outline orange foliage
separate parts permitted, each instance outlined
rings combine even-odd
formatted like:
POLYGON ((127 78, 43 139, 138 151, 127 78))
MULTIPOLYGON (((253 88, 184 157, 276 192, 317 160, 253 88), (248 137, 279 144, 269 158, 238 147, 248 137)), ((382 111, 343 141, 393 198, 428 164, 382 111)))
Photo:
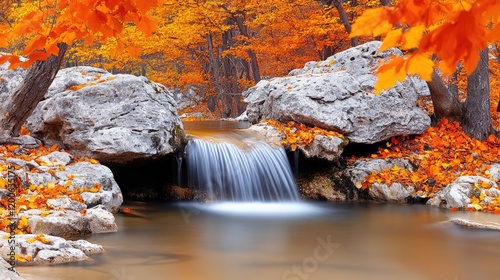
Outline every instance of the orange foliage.
POLYGON ((462 61, 465 69, 469 74, 473 72, 479 59, 479 51, 486 48, 489 43, 500 40, 500 2, 495 0, 446 1, 434 0, 400 0, 392 7, 383 7, 365 11, 355 22, 351 36, 374 36, 385 35, 381 49, 384 50, 395 46, 411 51, 406 57, 390 60, 387 66, 379 68, 380 76, 376 86, 377 92, 390 87, 398 80, 403 80, 407 74, 418 74, 428 81, 433 70, 432 54, 436 55, 440 60, 437 66, 446 76, 454 72, 458 61, 462 61))
MULTIPOLYGON (((459 176, 482 176, 486 178, 490 178, 489 164, 497 163, 500 156, 500 139, 491 134, 486 141, 482 142, 468 136, 456 122, 450 123, 444 118, 436 127, 429 128, 424 134, 412 138, 408 136, 393 138, 386 148, 380 148, 378 152, 372 155, 371 158, 408 158, 416 168, 414 171, 401 168, 397 166, 378 172, 373 172, 366 177, 362 184, 363 189, 368 189, 372 183, 377 183, 390 185, 397 182, 405 185, 414 186, 417 194, 427 197, 431 197, 439 190, 449 184, 459 176)), ((483 206, 481 210, 496 212, 500 211, 500 200, 493 200, 490 204, 483 206)), ((352 157, 351 162, 357 159, 352 157)), ((480 210, 476 208, 470 210, 480 210)), ((483 200, 479 199, 477 203, 483 200)))
MULTIPOLYGON (((47 200, 55 198, 68 197, 73 200, 84 203, 80 193, 87 192, 99 192, 101 188, 99 184, 79 188, 72 185, 72 181, 75 176, 68 173, 64 184, 62 185, 54 181, 46 184, 35 185, 31 184, 25 188, 22 185, 19 177, 16 177, 16 194, 15 213, 20 213, 26 210, 33 209, 38 209, 42 211, 41 216, 43 217, 50 214, 47 204, 47 200)), ((42 145, 36 149, 26 149, 27 153, 18 154, 14 151, 20 146, 14 145, 0 145, 0 158, 17 158, 26 161, 34 161, 42 166, 46 166, 46 163, 39 160, 40 157, 59 150, 57 144, 47 148, 42 145)), ((9 214, 8 208, 9 204, 7 196, 0 200, 0 215, 1 219, 0 226, 0 230, 10 232, 9 219, 6 218, 9 214)), ((16 234, 29 233, 31 232, 26 216, 21 216, 18 222, 17 230, 15 230, 16 234)), ((8 168, 5 164, 0 164, 0 172, 2 172, 4 178, 0 178, 0 188, 5 189, 9 182, 5 179, 8 168)), ((87 158, 76 158, 75 161, 87 161, 97 165, 98 160, 87 158)), ((48 172, 54 175, 54 169, 50 169, 48 172)), ((37 237, 37 240, 43 242, 43 239, 37 237)), ((11 165, 18 170, 19 166, 11 165)), ((37 172, 35 169, 30 172, 37 172)), ((58 169, 62 170, 63 166, 58 169)), ((84 215, 85 211, 81 213, 84 215)))
MULTIPOLYGON (((162 0, 150 0, 146 1, 128 0, 121 1, 111 0, 88 0, 82 1, 56 0, 41 0, 39 1, 23 1, 18 5, 11 5, 1 14, 6 18, 0 22, 0 47, 5 48, 17 44, 23 45, 19 54, 25 56, 27 60, 20 59, 17 55, 0 55, 0 65, 9 60, 11 69, 21 66, 27 68, 36 60, 45 60, 51 55, 57 55, 59 50, 58 44, 63 43, 70 45, 81 40, 88 46, 96 42, 105 43, 112 38, 119 38, 127 26, 131 23, 144 34, 151 35, 157 28, 155 20, 147 14, 149 10, 162 4, 162 0)), ((135 46, 131 46, 127 51, 136 53, 135 46)))
POLYGON ((337 132, 325 130, 317 127, 307 127, 306 125, 297 123, 293 121, 290 121, 286 124, 284 124, 274 120, 262 120, 266 123, 270 125, 281 134, 282 140, 281 144, 290 148, 294 152, 298 146, 308 146, 314 141, 315 137, 319 135, 340 137, 340 138, 344 139, 343 135, 337 132))

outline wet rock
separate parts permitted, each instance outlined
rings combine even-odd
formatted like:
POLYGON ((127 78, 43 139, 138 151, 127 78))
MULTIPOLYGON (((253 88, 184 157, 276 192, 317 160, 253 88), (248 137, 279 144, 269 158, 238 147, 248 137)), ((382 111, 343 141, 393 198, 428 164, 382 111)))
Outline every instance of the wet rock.
POLYGON ((39 104, 26 123, 27 128, 38 138, 43 140, 47 145, 57 144, 61 147, 69 150, 78 157, 91 157, 104 162, 123 163, 138 159, 150 159, 159 157, 173 152, 184 136, 181 122, 177 114, 176 103, 169 92, 164 87, 145 78, 131 75, 113 75, 101 69, 90 67, 75 67, 60 70, 44 99, 39 104))
POLYGON ((497 188, 497 184, 493 181, 480 176, 460 176, 451 183, 436 193, 428 202, 430 205, 448 208, 455 208, 462 209, 474 207, 475 208, 480 207, 483 205, 487 205, 493 199, 498 196, 500 192, 497 188), (479 198, 483 197, 479 204, 475 205, 471 204, 471 198, 475 197, 479 199, 479 198), (485 181, 489 187, 485 189, 480 183, 485 181))
POLYGON ((113 214, 107 211, 105 207, 102 204, 86 210, 86 213, 72 210, 50 210, 42 216, 42 211, 33 209, 25 211, 19 215, 26 216, 32 233, 39 234, 46 234, 55 236, 66 237, 96 233, 104 233, 117 231, 117 226, 113 214))
POLYGON ((416 103, 418 96, 414 83, 414 79, 408 79, 377 95, 372 92, 377 78, 374 71, 380 60, 394 55, 403 55, 398 49, 392 49, 382 52, 377 52, 381 42, 373 41, 336 54, 324 61, 318 62, 310 62, 302 69, 293 70, 288 77, 283 77, 260 81, 257 85, 244 92, 245 102, 248 103, 247 110, 249 122, 256 123, 263 119, 272 119, 284 122, 293 121, 342 133, 350 142, 371 144, 397 136, 423 133, 430 126, 430 119, 427 115, 416 103))
MULTIPOLYGON (((63 238, 55 236, 40 234, 42 235, 32 234, 16 235, 16 247, 15 252, 27 261, 18 261, 16 265, 51 265, 72 262, 87 260, 89 255, 103 253, 104 249, 99 245, 82 240, 74 241, 68 241, 63 238)), ((11 252, 5 237, 9 234, 0 230, 0 235, 1 239, 0 244, 0 253, 3 259, 8 259, 8 254, 11 252)))
POLYGON ((500 231, 500 224, 491 222, 477 221, 473 221, 465 219, 458 218, 454 218, 449 221, 451 222, 458 225, 471 228, 480 229, 487 229, 500 231))
POLYGON ((43 217, 34 213, 24 213, 22 214, 28 218, 28 223, 31 229, 31 232, 37 234, 46 234, 55 236, 66 237, 89 234, 92 233, 89 227, 89 220, 79 212, 71 210, 65 210, 63 211, 52 211, 50 214, 43 217))
POLYGON ((89 223, 90 232, 95 233, 99 233, 116 232, 118 228, 115 222, 115 219, 112 213, 108 212, 104 206, 100 205, 94 207, 87 210, 86 217, 89 223))
POLYGON ((368 188, 368 192, 370 196, 373 200, 380 201, 403 203, 407 200, 406 199, 412 195, 414 191, 414 188, 410 186, 404 186, 399 183, 394 183, 389 186, 385 184, 374 183, 368 188))

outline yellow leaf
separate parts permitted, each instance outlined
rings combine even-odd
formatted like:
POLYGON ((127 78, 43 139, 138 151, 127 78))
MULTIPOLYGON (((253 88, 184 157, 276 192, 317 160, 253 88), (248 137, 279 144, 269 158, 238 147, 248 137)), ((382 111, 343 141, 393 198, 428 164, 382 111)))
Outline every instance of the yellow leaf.
POLYGON ((417 25, 419 26, 414 26, 407 30, 403 33, 403 48, 408 49, 410 49, 417 48, 424 33, 425 29, 426 28, 422 25, 417 25))
POLYGON ((411 74, 417 74, 423 79, 427 81, 431 81, 431 76, 433 72, 434 68, 434 63, 429 57, 429 55, 420 53, 417 53, 410 56, 407 61, 407 72, 411 74))
POLYGON ((384 39, 382 44, 379 49, 379 51, 387 50, 388 49, 395 46, 401 41, 402 35, 402 28, 397 28, 399 29, 395 29, 388 32, 384 39))
POLYGON ((393 86, 398 80, 403 81, 406 77, 406 72, 404 68, 405 60, 401 57, 397 57, 393 56, 386 64, 380 66, 377 71, 378 75, 378 79, 375 85, 375 90, 378 95, 382 90, 388 89, 393 86))

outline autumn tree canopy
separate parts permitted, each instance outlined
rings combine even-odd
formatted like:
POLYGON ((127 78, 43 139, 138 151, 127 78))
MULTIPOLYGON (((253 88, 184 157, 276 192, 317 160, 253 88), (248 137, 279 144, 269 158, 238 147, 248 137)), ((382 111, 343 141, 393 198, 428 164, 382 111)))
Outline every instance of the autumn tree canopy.
POLYGON ((2 16, 0 23, 0 48, 6 48, 7 53, 0 54, 0 63, 10 62, 10 68, 15 68, 19 66, 30 67, 22 83, 7 99, 0 107, 0 142, 12 142, 12 137, 19 134, 21 126, 45 94, 56 75, 60 67, 68 46, 80 43, 89 45, 95 42, 106 42, 115 37, 119 42, 119 37, 124 31, 126 26, 131 25, 146 34, 150 34, 157 28, 154 20, 147 14, 150 9, 161 4, 161 0, 142 1, 136 0, 82 0, 78 1, 58 0, 46 0, 22 1, 6 0, 0 5, 2 16), (24 59, 17 56, 22 55, 24 59))

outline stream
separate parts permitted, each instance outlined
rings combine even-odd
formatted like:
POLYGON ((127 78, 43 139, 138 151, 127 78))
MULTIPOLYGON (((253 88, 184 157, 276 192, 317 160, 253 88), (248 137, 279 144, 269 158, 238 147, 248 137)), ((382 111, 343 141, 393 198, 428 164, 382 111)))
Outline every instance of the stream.
MULTIPOLYGON (((107 279, 126 280, 248 280, 363 279, 430 279, 451 280, 474 279, 497 279, 500 272, 500 232, 465 228, 448 222, 452 217, 500 223, 500 216, 476 212, 457 212, 420 205, 361 203, 303 202, 291 200, 284 202, 248 203, 257 196, 235 196, 236 188, 231 194, 232 202, 219 203, 171 202, 125 202, 123 206, 132 209, 131 214, 115 214, 119 232, 78 237, 104 246, 105 254, 92 256, 90 261, 53 266, 19 267, 20 274, 27 280, 107 279)), ((248 175, 255 168, 258 172, 253 178, 263 177, 261 156, 252 157, 253 164, 237 161, 227 146, 198 146, 187 152, 200 154, 194 161, 203 165, 204 172, 211 176, 199 176, 188 180, 204 185, 211 184, 219 195, 229 185, 235 188, 242 185, 228 174, 223 181, 216 176, 236 169, 248 175), (216 158, 221 160, 232 158, 230 165, 212 161, 216 158), (204 153, 210 149, 214 150, 214 156, 204 153), (235 165, 250 166, 238 169, 235 165)), ((186 131, 195 137, 220 143, 222 133, 224 143, 234 142, 239 145, 249 139, 249 135, 235 130, 246 124, 225 122, 212 123, 201 122, 186 125, 186 131)), ((291 172, 288 168, 282 172, 291 172)))
POLYGON ((119 231, 115 233, 93 235, 84 237, 88 241, 103 245, 106 250, 105 254, 92 256, 92 261, 54 266, 36 267, 19 267, 20 274, 26 279, 48 280, 71 279, 115 279, 119 280, 160 279, 244 280, 249 279, 485 279, 497 279, 500 269, 499 261, 500 234, 495 231, 463 228, 446 221, 451 218, 487 219, 498 222, 499 217, 482 213, 456 212, 418 205, 312 203, 259 203, 255 204, 235 203, 210 204, 184 203, 157 203, 128 202, 124 204, 132 209, 132 215, 116 214, 119 231))

